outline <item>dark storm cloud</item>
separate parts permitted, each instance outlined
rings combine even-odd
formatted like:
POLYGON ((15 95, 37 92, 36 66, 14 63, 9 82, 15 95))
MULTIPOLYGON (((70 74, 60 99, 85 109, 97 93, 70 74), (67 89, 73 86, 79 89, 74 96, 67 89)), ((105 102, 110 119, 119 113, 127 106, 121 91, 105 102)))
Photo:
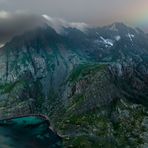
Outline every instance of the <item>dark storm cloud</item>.
POLYGON ((43 24, 43 18, 40 16, 35 15, 31 14, 23 13, 16 13, 12 14, 4 11, 1 11, 0 14, 0 44, 4 43, 10 39, 14 36, 24 32, 24 31, 35 28, 35 27, 40 26, 43 24))
POLYGON ((0 47, 6 42, 10 40, 11 38, 15 36, 23 33, 26 31, 31 30, 44 25, 47 24, 53 28, 57 33, 61 33, 63 27, 69 27, 76 28, 82 31, 85 31, 85 28, 89 26, 88 25, 84 23, 82 23, 76 22, 78 23, 73 22, 69 22, 65 20, 64 19, 51 17, 46 14, 39 15, 35 14, 28 13, 20 11, 14 12, 16 13, 12 13, 5 11, 0 11, 0 47))

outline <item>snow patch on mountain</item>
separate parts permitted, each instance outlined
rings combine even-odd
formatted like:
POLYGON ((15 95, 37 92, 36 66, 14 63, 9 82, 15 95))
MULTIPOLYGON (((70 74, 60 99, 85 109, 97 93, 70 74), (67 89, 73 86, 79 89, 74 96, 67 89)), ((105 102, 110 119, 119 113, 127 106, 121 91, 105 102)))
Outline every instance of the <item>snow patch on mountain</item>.
POLYGON ((136 37, 132 34, 128 33, 127 35, 129 38, 132 43, 134 37, 136 37))
POLYGON ((106 44, 110 46, 113 46, 114 45, 112 40, 110 39, 106 39, 101 36, 100 35, 100 39, 102 39, 102 41, 106 44))
POLYGON ((115 36, 115 40, 118 41, 121 39, 121 36, 117 35, 119 36, 115 36))

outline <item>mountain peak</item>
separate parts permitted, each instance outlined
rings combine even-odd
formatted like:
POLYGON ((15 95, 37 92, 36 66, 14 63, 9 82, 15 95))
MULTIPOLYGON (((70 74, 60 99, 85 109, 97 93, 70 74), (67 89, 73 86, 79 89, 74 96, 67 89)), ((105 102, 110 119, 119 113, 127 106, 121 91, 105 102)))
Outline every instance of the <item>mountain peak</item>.
POLYGON ((130 27, 121 22, 118 22, 114 23, 106 27, 113 31, 127 30, 132 29, 130 27))
POLYGON ((16 36, 11 40, 5 44, 5 46, 18 47, 16 48, 21 47, 24 45, 28 45, 33 44, 33 45, 38 44, 42 44, 44 47, 46 43, 48 44, 53 42, 54 41, 58 42, 59 40, 59 36, 53 28, 48 25, 44 25, 46 26, 36 28, 32 30, 25 32, 23 34, 16 36))

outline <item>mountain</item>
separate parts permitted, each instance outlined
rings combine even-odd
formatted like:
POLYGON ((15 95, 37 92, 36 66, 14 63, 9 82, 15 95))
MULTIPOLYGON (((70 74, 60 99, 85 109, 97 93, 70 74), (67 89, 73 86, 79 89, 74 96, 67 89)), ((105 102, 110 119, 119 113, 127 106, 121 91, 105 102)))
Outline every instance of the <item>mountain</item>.
POLYGON ((74 28, 63 28, 63 32, 59 34, 52 28, 46 25, 45 27, 36 29, 26 32, 22 35, 15 37, 2 48, 0 50, 0 101, 0 117, 3 118, 21 115, 40 113, 48 116, 54 129, 63 137, 65 147, 91 147, 95 148, 102 147, 148 147, 148 142, 147 138, 148 130, 148 111, 147 113, 148 104, 148 35, 136 28, 131 28, 121 23, 115 23, 106 27, 89 28, 84 32, 74 28))

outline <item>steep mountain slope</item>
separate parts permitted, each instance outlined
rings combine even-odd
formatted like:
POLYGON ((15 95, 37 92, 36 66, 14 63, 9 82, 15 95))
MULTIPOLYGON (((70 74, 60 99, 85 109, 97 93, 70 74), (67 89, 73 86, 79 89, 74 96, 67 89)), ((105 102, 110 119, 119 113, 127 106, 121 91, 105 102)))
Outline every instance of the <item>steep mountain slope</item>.
MULTIPOLYGON (((39 105, 40 107, 46 98, 48 100, 49 96, 53 97, 53 93, 57 93, 59 88, 63 81, 67 76, 71 69, 77 64, 83 62, 87 61, 80 54, 73 50, 69 50, 64 43, 62 43, 63 38, 59 35, 50 27, 42 29, 40 27, 39 29, 31 32, 29 32, 20 37, 16 37, 1 50, 1 72, 2 70, 1 77, 1 88, 2 93, 1 97, 5 103, 6 99, 11 100, 18 99, 17 103, 20 102, 24 104, 20 104, 23 108, 27 108, 26 111, 29 112, 28 107, 37 110, 39 105), (33 108, 28 106, 32 105, 33 102, 33 108)), ((18 112, 15 108, 15 105, 11 107, 18 112)), ((24 111, 22 109, 22 114, 24 111)))
MULTIPOLYGON (((118 77, 117 74, 109 70, 107 65, 82 65, 76 70, 72 73, 63 98, 68 98, 68 102, 65 104, 65 110, 56 118, 57 128, 62 133, 66 136, 65 145, 71 145, 71 147, 121 147, 136 147, 143 146, 147 147, 147 134, 148 130, 147 125, 148 120, 147 115, 147 107, 136 103, 135 92, 139 88, 130 90, 133 92, 127 93, 129 92, 122 87, 123 80, 127 88, 129 84, 132 84, 132 80, 128 81, 124 76, 122 81, 119 77, 119 80, 113 79, 118 77)), ((147 86, 146 82, 141 82, 142 86, 146 88, 147 86)), ((138 100, 143 99, 143 97, 137 96, 138 100)), ((127 72, 123 72, 124 74, 127 72)), ((147 102, 147 100, 144 101, 147 102)))
POLYGON ((63 33, 59 34, 53 29, 48 26, 27 32, 23 35, 15 37, 0 50, 0 101, 0 117, 2 118, 24 114, 37 113, 48 115, 55 129, 63 136, 65 147, 140 147, 147 147, 148 143, 147 137, 148 131, 148 118, 147 114, 148 100, 148 38, 145 33, 138 29, 133 29, 120 23, 116 23, 111 25, 100 28, 90 28, 85 32, 72 28, 63 28, 63 33))

